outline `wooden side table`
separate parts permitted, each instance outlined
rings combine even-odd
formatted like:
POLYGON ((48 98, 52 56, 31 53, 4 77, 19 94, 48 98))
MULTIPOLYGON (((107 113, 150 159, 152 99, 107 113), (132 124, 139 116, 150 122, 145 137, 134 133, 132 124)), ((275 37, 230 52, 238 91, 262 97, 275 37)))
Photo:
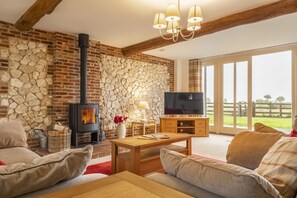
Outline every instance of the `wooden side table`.
POLYGON ((152 121, 132 121, 132 136, 134 136, 134 128, 140 125, 141 126, 143 127, 143 135, 145 135, 145 128, 148 127, 154 127, 154 133, 158 132, 157 131, 157 125, 155 121, 151 120, 152 121))

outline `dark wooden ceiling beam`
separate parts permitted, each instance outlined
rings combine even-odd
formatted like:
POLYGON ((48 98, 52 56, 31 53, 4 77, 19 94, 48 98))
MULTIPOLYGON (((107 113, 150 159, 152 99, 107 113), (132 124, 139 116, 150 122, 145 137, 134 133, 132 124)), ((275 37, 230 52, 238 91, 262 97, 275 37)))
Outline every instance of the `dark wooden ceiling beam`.
MULTIPOLYGON (((219 19, 201 24, 201 29, 195 33, 195 38, 210 34, 238 26, 257 22, 261 21, 296 12, 297 10, 297 0, 280 0, 280 1, 273 3, 265 5, 252 9, 238 13, 227 16, 219 19)), ((165 40, 161 37, 157 37, 146 41, 129 46, 122 48, 122 51, 125 56, 127 56, 142 52, 149 50, 158 48, 173 44, 175 43, 172 41, 165 40)), ((184 39, 179 39, 176 43, 185 41, 184 39)), ((187 32, 184 29, 183 32, 187 32)))
POLYGON ((18 30, 23 31, 27 31, 35 25, 43 16, 47 14, 51 14, 56 7, 62 0, 37 0, 22 16, 15 24, 15 26, 18 30))

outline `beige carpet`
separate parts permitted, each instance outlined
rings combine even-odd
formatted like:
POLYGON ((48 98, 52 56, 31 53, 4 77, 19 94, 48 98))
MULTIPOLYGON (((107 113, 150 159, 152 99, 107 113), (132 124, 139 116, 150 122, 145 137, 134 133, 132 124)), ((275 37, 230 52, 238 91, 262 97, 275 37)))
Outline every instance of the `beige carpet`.
MULTIPOLYGON (((225 161, 226 159, 226 155, 228 147, 233 137, 233 136, 222 135, 216 134, 210 134, 209 137, 193 137, 192 140, 192 153, 195 154, 203 156, 217 159, 225 161)), ((180 145, 186 145, 183 143, 177 143, 180 145)))
MULTIPOLYGON (((222 135, 214 134, 210 134, 209 137, 193 137, 192 140, 192 153, 195 154, 203 156, 217 159, 225 161, 226 159, 226 154, 228 146, 232 140, 233 136, 222 135)), ((111 156, 107 156, 103 157, 94 159, 91 160, 90 164, 95 164, 111 160, 111 156)), ((176 144, 181 145, 185 146, 185 142, 181 142, 176 144)))

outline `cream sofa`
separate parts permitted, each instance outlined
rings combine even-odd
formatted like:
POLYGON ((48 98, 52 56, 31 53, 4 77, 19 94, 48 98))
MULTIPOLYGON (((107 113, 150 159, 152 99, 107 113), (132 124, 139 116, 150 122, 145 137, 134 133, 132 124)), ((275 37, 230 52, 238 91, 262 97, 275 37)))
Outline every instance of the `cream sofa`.
MULTIPOLYGON (((275 198, 288 197, 292 198, 296 196, 297 172, 297 161, 296 157, 289 157, 290 162, 295 170, 287 174, 276 176, 276 178, 283 178, 288 179, 291 174, 289 191, 287 185, 279 185, 271 182, 263 176, 258 173, 259 171, 269 169, 262 164, 263 160, 271 160, 271 155, 267 157, 279 143, 282 145, 281 140, 290 141, 292 142, 290 149, 297 151, 297 139, 290 139, 287 137, 283 137, 283 134, 277 133, 241 132, 234 137, 228 149, 227 157, 227 163, 221 162, 216 160, 197 157, 187 156, 163 148, 160 153, 160 157, 163 167, 167 174, 154 172, 146 176, 149 179, 187 194, 194 197, 207 198, 230 197, 238 198, 273 197, 275 198)), ((278 159, 283 155, 276 154, 278 159)))
POLYGON ((0 166, 0 198, 11 197, 29 197, 27 198, 39 197, 42 195, 57 191, 64 188, 105 177, 107 175, 99 174, 82 175, 87 165, 91 158, 93 147, 90 145, 80 149, 76 149, 68 150, 53 154, 41 157, 27 148, 26 135, 21 124, 16 121, 9 121, 11 122, 0 123, 0 161, 4 162, 5 165, 0 166))

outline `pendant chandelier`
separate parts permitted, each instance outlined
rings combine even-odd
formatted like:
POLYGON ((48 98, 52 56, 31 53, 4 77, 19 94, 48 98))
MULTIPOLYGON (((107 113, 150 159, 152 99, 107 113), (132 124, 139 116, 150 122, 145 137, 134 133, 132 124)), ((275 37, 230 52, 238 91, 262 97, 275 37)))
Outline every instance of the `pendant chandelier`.
POLYGON ((200 29, 201 27, 200 23, 203 19, 203 18, 200 6, 196 5, 194 5, 190 8, 187 21, 187 29, 189 32, 189 34, 183 34, 182 32, 182 28, 179 23, 180 19, 180 0, 178 0, 178 5, 174 4, 169 5, 166 11, 166 14, 162 13, 157 13, 155 16, 154 21, 153 28, 158 29, 160 34, 163 39, 168 40, 173 40, 173 42, 177 42, 179 38, 179 34, 184 40, 189 40, 193 38, 195 34, 195 31, 200 29), (166 29, 166 32, 171 36, 164 36, 162 33, 162 29, 166 29))

